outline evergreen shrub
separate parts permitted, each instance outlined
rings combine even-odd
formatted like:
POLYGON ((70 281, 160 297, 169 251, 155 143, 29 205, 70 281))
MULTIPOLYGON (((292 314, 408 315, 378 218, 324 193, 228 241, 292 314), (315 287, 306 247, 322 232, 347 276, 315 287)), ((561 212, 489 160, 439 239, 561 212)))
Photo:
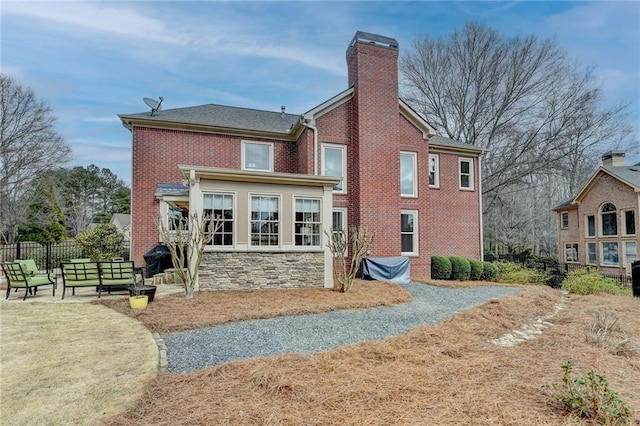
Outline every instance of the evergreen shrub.
POLYGON ((452 267, 451 262, 448 257, 435 255, 431 257, 431 279, 447 280, 451 278, 452 267))
POLYGON ((470 263, 467 259, 457 256, 452 256, 448 258, 451 262, 452 268, 451 276, 451 280, 456 280, 465 281, 470 279, 471 269, 470 263))

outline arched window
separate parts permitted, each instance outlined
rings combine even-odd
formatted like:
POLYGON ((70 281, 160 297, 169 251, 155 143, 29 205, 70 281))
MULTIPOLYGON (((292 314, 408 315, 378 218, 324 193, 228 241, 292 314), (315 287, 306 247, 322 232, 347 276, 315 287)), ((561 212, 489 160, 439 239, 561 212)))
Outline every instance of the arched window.
POLYGON ((601 214, 602 234, 604 236, 614 236, 618 234, 617 229, 617 210, 615 205, 611 203, 607 203, 602 206, 600 214, 601 214))

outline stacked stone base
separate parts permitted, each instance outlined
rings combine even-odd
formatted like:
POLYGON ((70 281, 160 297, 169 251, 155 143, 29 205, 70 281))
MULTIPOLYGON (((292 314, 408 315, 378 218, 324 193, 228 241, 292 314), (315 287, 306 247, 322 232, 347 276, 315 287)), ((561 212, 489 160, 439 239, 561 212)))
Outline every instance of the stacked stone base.
POLYGON ((324 252, 205 252, 199 271, 199 282, 201 290, 220 290, 286 288, 323 287, 324 279, 324 252))

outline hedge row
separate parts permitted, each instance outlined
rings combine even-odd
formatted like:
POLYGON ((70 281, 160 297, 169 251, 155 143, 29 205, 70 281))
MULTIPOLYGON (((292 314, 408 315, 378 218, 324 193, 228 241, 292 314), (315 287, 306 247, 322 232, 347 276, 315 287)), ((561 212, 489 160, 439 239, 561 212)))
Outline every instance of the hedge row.
POLYGON ((471 280, 478 280, 495 281, 498 273, 498 268, 490 262, 484 262, 474 259, 469 259, 457 256, 446 257, 437 255, 431 257, 431 278, 443 280, 458 280, 462 281, 471 280))

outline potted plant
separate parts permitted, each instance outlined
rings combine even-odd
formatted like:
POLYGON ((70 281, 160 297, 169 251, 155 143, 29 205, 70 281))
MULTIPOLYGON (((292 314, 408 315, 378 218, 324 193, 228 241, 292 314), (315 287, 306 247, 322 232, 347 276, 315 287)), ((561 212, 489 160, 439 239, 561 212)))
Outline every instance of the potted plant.
MULTIPOLYGON (((145 309, 149 301, 149 297, 147 294, 143 294, 143 287, 145 287, 142 281, 138 281, 134 280, 134 283, 129 287, 129 291, 130 297, 129 296, 130 307, 133 309, 145 309)), ((155 288, 154 291, 155 294, 155 288)))

